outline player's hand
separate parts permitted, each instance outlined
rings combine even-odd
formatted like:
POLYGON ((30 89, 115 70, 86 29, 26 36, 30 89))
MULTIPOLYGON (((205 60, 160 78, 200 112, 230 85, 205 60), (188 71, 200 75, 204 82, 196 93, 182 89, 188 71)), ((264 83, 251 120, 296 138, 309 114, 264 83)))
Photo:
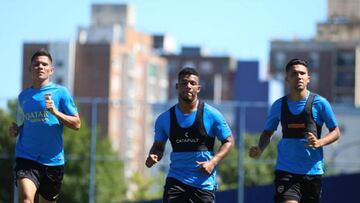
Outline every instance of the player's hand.
POLYGON ((215 164, 210 160, 211 161, 206 161, 202 162, 196 161, 197 165, 198 163, 199 169, 199 170, 203 172, 208 175, 210 175, 215 167, 215 164))
POLYGON ((322 146, 321 142, 313 133, 309 132, 307 132, 306 135, 307 135, 306 137, 308 142, 305 146, 314 148, 318 148, 322 146))
POLYGON ((9 128, 9 133, 10 135, 15 137, 19 134, 20 128, 17 124, 13 122, 11 126, 9 128))
POLYGON ((53 100, 51 98, 51 94, 46 94, 44 95, 45 103, 45 107, 47 111, 49 111, 54 114, 55 113, 57 109, 55 107, 53 100))
POLYGON ((252 158, 258 159, 261 155, 262 154, 262 150, 257 146, 252 146, 249 150, 249 156, 252 158))
POLYGON ((145 164, 148 168, 152 167, 154 164, 158 163, 158 155, 154 154, 150 154, 147 158, 145 164))

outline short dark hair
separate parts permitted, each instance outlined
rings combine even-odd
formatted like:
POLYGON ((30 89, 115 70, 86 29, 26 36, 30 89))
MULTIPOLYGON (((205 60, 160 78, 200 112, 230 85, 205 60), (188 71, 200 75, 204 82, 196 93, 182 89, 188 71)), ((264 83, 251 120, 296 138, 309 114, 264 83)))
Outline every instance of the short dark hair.
POLYGON ((287 64, 285 68, 286 72, 289 72, 291 67, 295 65, 302 65, 306 67, 308 70, 308 62, 306 60, 295 58, 294 58, 290 60, 287 64))
POLYGON ((180 80, 183 76, 188 75, 196 75, 199 79, 200 77, 200 75, 198 71, 194 68, 188 67, 184 67, 178 74, 178 80, 180 80))
POLYGON ((34 61, 36 57, 43 56, 44 56, 48 57, 51 62, 52 62, 52 58, 50 53, 44 48, 41 48, 41 49, 35 52, 31 58, 31 62, 32 62, 34 61))

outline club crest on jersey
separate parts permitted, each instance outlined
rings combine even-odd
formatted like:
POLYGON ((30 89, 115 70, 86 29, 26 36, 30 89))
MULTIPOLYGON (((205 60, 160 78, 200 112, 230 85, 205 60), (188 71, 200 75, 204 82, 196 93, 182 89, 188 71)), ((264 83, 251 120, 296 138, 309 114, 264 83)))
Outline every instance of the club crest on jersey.
POLYGON ((277 187, 277 192, 279 193, 283 193, 284 191, 284 187, 285 186, 281 185, 277 187))

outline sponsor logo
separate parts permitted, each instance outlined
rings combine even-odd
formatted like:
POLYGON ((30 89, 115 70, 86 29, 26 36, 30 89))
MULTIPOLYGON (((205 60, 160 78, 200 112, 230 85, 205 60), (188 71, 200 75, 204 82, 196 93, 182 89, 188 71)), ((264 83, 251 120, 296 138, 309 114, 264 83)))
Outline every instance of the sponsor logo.
POLYGON ((291 124, 288 124, 288 128, 291 129, 302 129, 306 128, 306 127, 305 123, 295 123, 291 124))
POLYGON ((176 143, 195 143, 199 142, 199 138, 187 138, 183 139, 176 139, 176 143))
POLYGON ((56 195, 51 198, 54 200, 56 200, 59 195, 59 194, 56 195))
POLYGON ((20 170, 21 171, 17 171, 17 176, 20 177, 24 177, 26 175, 24 171, 20 170))
POLYGON ((284 191, 284 187, 285 186, 281 185, 277 187, 277 192, 279 193, 283 193, 284 191))
POLYGON ((37 111, 33 112, 25 113, 24 116, 25 119, 31 122, 45 122, 49 120, 48 118, 49 116, 47 111, 37 111))
POLYGON ((185 131, 184 136, 186 138, 176 139, 176 143, 195 143, 199 142, 199 138, 192 138, 189 136, 189 132, 186 132, 185 131))

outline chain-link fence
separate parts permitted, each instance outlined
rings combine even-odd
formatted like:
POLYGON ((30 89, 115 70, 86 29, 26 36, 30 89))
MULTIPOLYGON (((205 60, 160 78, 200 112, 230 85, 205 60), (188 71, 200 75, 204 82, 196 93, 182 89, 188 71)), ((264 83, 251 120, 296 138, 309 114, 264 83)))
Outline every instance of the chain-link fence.
MULTIPOLYGON (((170 146, 166 148, 165 156, 158 166, 149 169, 145 168, 144 163, 153 141, 154 123, 158 115, 171 107, 176 101, 159 104, 153 104, 141 101, 121 100, 110 100, 106 98, 76 98, 83 124, 81 130, 77 132, 66 130, 63 137, 67 162, 62 197, 59 202, 112 202, 121 202, 155 198, 162 192, 162 186, 166 172, 169 166, 170 146)), ((232 129, 237 145, 234 155, 224 160, 219 167, 219 175, 220 189, 238 188, 238 197, 245 197, 243 191, 245 184, 251 185, 271 183, 272 177, 272 169, 276 155, 276 142, 272 142, 268 155, 257 161, 249 159, 247 155, 247 150, 250 145, 257 143, 258 136, 262 130, 268 109, 268 104, 264 102, 241 102, 227 101, 213 104, 210 100, 208 103, 216 108, 222 113, 232 129), (262 168, 262 170, 253 170, 257 168, 262 168), (264 174, 268 176, 264 179, 264 174)), ((343 135, 339 142, 324 148, 325 153, 327 173, 333 175, 341 173, 360 173, 360 161, 356 158, 359 153, 360 138, 354 133, 359 132, 356 123, 360 118, 360 113, 355 109, 350 114, 343 110, 339 111, 335 110, 343 135)), ((13 163, 14 157, 12 152, 2 147, 0 154, 0 161, 8 165, 13 163)), ((14 119, 14 114, 6 107, 7 99, 0 99, 1 109, 14 119)), ((7 182, 12 174, 12 167, 8 167, 0 174, 7 177, 7 182)), ((5 202, 14 202, 17 197, 15 191, 5 202)), ((1 132, 1 137, 5 137, 6 132, 1 132)), ((275 138, 280 137, 277 130, 275 138)), ((12 186, 7 189, 13 191, 12 186)), ((243 198, 239 198, 240 203, 243 198)))

